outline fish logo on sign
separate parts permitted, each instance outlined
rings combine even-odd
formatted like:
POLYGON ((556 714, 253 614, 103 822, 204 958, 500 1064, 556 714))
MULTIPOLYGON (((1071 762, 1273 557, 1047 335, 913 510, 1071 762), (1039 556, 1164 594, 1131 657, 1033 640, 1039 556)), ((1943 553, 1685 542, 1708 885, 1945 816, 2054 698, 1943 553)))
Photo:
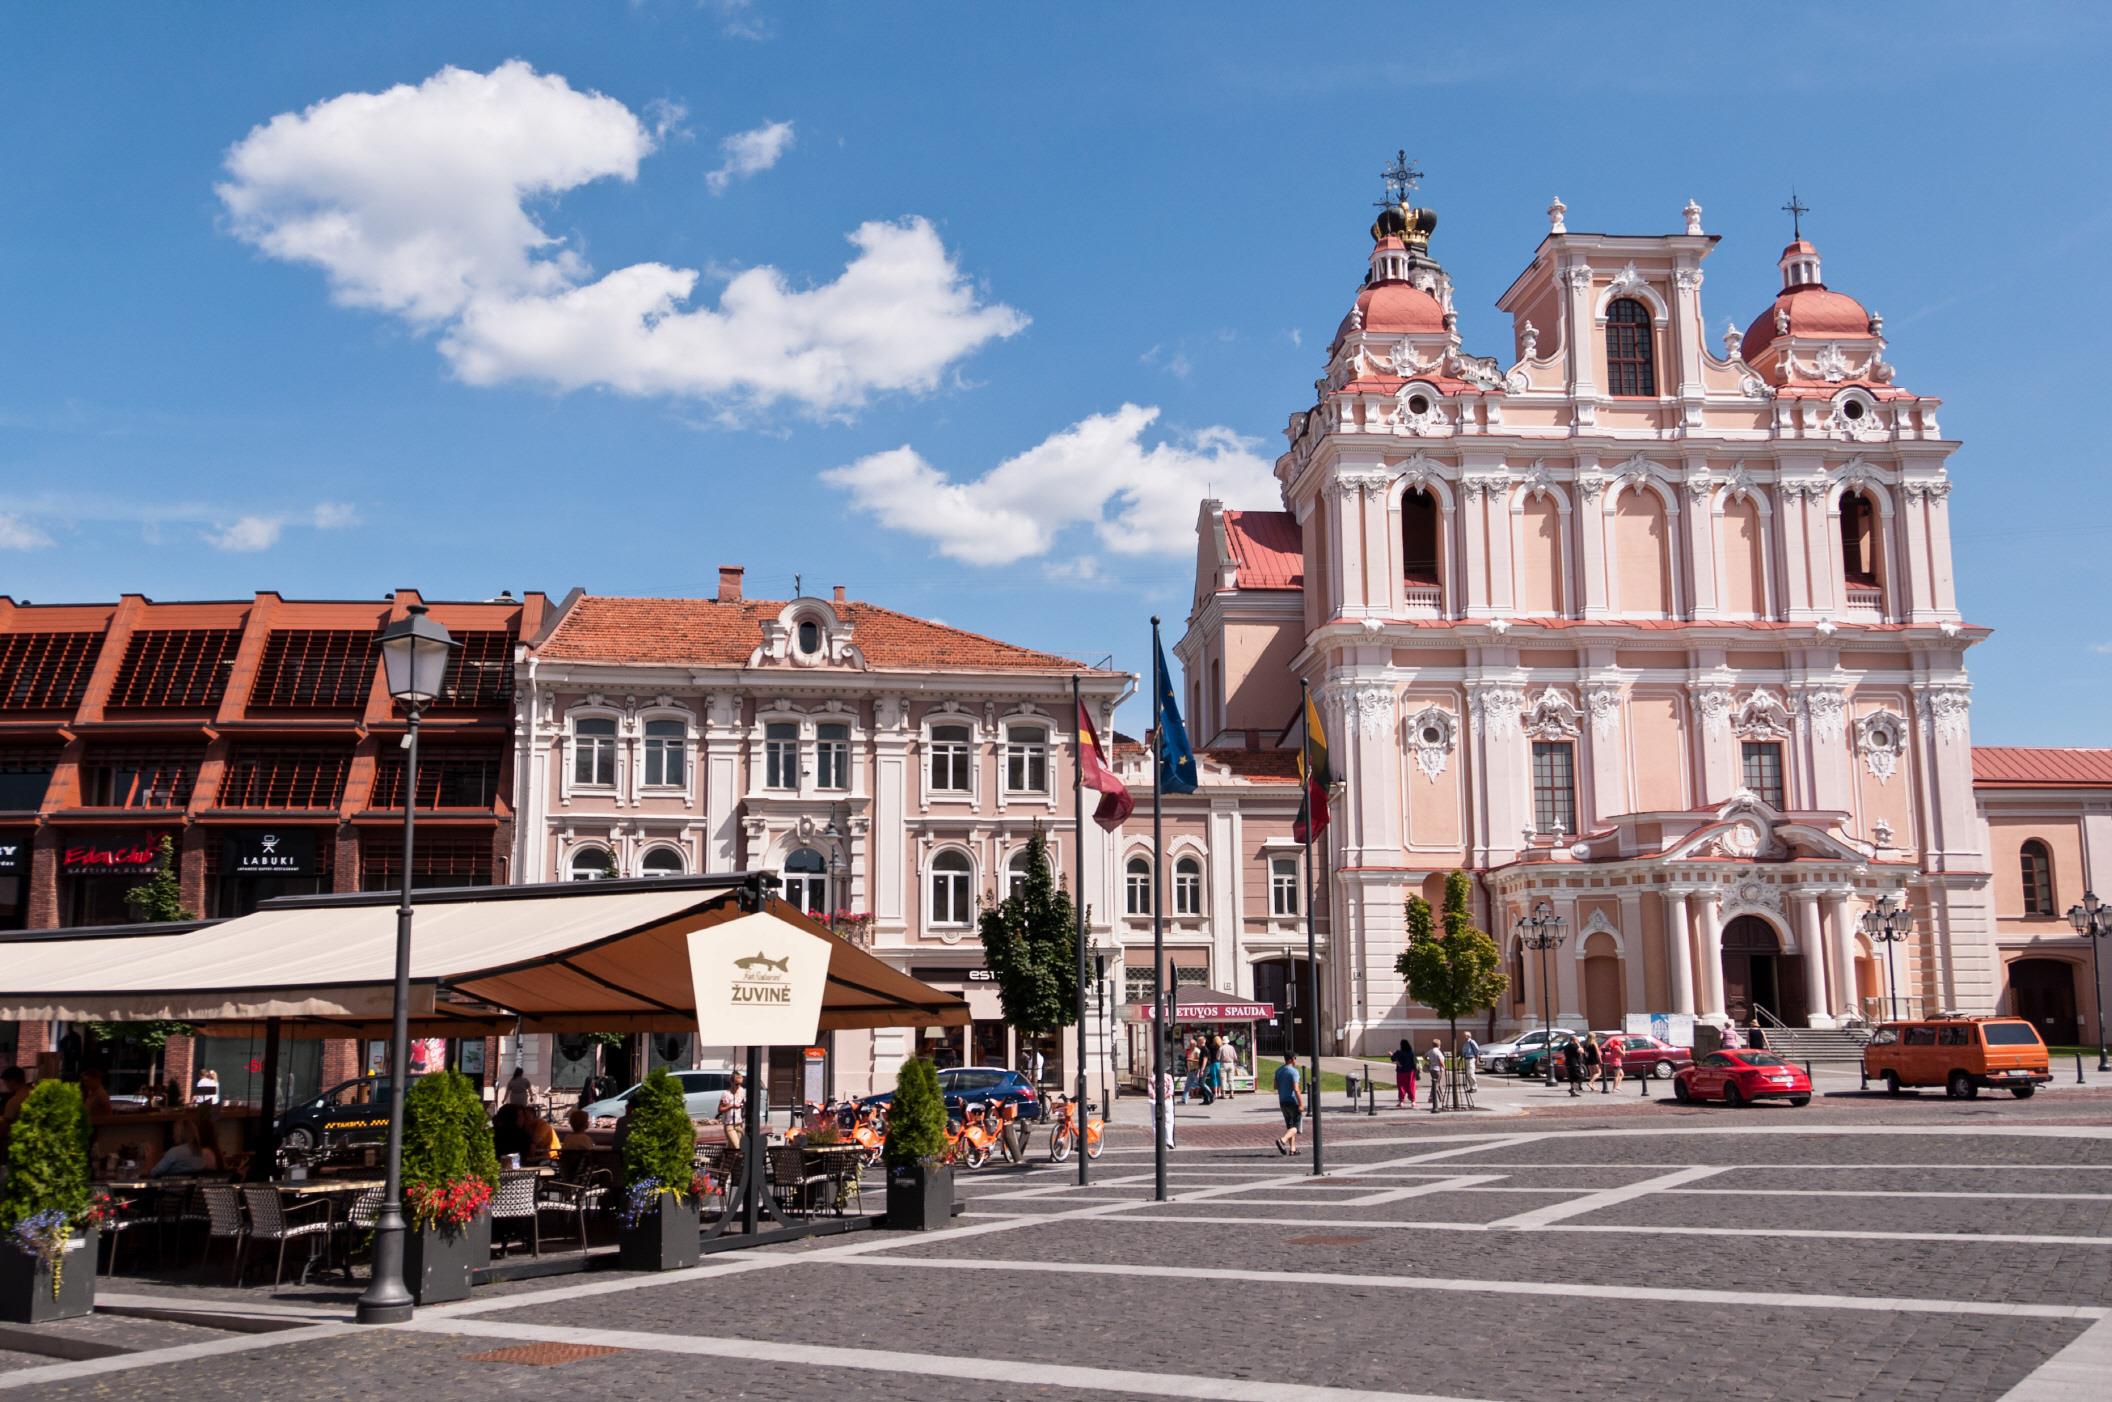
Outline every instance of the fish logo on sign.
POLYGON ((760 952, 735 960, 732 965, 738 972, 731 985, 732 1002, 737 1005, 788 1005, 792 1002, 789 974, 791 960, 789 955, 772 960, 760 952))

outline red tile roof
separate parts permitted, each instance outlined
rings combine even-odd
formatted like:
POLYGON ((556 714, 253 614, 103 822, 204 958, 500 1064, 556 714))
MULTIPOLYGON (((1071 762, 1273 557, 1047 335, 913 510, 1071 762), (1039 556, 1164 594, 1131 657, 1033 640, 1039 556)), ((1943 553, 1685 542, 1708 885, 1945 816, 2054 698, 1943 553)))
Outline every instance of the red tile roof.
POLYGON ((1226 510, 1224 514, 1228 543, 1236 568, 1236 587, 1247 589, 1303 589, 1304 581, 1301 532, 1293 515, 1280 511, 1226 510))
POLYGON ((1973 767, 1975 785, 1993 787, 2112 787, 2112 749, 2048 748, 2002 746, 1974 746, 1973 767))
MULTIPOLYGON (((790 601, 748 600, 725 602, 700 598, 635 598, 581 596, 537 652, 550 660, 659 665, 742 666, 764 639, 764 622, 776 618, 790 601)), ((864 602, 833 604, 834 612, 854 627, 853 640, 873 669, 926 671, 1092 671, 1073 659, 1017 646, 864 602)))

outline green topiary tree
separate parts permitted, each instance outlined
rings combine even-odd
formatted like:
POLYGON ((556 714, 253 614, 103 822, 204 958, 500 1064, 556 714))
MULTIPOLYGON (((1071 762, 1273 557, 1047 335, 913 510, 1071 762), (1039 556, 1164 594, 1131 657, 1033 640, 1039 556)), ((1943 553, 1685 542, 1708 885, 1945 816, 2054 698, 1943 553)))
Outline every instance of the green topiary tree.
POLYGON ((899 1071, 887 1123, 885 1158, 892 1165, 937 1160, 947 1148, 946 1122, 947 1115, 936 1070, 928 1059, 917 1058, 906 1061, 899 1071))
POLYGON ((39 1082, 27 1097, 8 1142, 8 1177, 0 1189, 0 1230, 12 1231, 40 1213, 59 1212, 73 1225, 90 1211, 89 1151, 91 1132, 78 1085, 51 1079, 39 1082))
POLYGON ((1005 1021, 1028 1038, 1057 1031, 1075 1021, 1075 963, 1076 913, 1070 895, 1055 881, 1043 833, 1037 823, 1028 843, 1026 870, 1016 893, 984 909, 977 924, 987 963, 998 985, 1005 1021))
POLYGON ((663 1066, 650 1071, 630 1104, 623 1150, 625 1173, 632 1207, 641 1212, 650 1206, 639 1189, 648 1182, 654 1185, 648 1194, 672 1194, 679 1201, 686 1197, 692 1184, 696 1128, 688 1115, 681 1083, 663 1066))
POLYGON ((1396 969, 1406 978, 1409 996, 1448 1019, 1454 1047, 1458 1042, 1458 1019, 1462 1015, 1494 1007, 1510 982, 1501 969, 1501 954, 1491 937, 1473 925, 1468 903, 1471 882, 1464 872, 1456 869, 1447 876, 1442 917, 1443 933, 1437 931, 1429 903, 1419 896, 1409 897, 1405 911, 1409 944, 1397 958, 1396 969))
POLYGON ((458 1072, 442 1071, 415 1078, 405 1092, 402 1174, 404 1204, 413 1225, 420 1228, 435 1224, 457 1228, 467 1225, 489 1200, 498 1180, 497 1162, 491 1146, 491 1130, 472 1082, 458 1072))

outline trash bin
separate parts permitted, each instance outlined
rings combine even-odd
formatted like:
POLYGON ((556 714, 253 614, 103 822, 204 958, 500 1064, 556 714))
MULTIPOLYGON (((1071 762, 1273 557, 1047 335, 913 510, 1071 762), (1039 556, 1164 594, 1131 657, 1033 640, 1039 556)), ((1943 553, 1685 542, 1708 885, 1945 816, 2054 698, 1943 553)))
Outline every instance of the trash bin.
POLYGON ((1353 1072, 1347 1075, 1346 1081, 1349 1101, 1353 1106, 1362 1094, 1362 1086, 1358 1076, 1353 1072))

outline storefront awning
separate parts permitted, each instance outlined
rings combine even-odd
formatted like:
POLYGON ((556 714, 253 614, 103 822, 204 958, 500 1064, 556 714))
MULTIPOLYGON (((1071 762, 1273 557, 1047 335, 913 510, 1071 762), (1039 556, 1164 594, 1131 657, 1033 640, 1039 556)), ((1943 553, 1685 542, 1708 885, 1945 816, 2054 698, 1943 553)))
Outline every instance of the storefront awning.
MULTIPOLYGON (((1278 1015, 1278 1009, 1272 1005, 1212 990, 1186 989, 1176 995, 1172 1018, 1175 1023, 1221 1023, 1271 1020, 1278 1015)), ((1156 1009, 1152 1003, 1127 1004, 1127 1014, 1133 1020, 1149 1022, 1155 1019, 1156 1009)))
MULTIPOLYGON (((420 1035, 480 1035, 488 1031, 699 1031, 692 989, 687 936, 748 914, 755 878, 737 875, 420 891, 414 903, 410 1010, 420 1035)), ((288 1036, 380 1036, 392 1009, 397 907, 395 895, 285 898, 268 902, 253 915, 167 934, 142 925, 71 938, 39 935, 0 943, 0 1019, 91 1021, 176 1020, 236 1033, 278 1018, 288 1036)), ((769 898, 761 912, 828 944, 820 1029, 966 1024, 970 1010, 959 997, 930 987, 830 933, 827 928, 780 899, 769 898)))

